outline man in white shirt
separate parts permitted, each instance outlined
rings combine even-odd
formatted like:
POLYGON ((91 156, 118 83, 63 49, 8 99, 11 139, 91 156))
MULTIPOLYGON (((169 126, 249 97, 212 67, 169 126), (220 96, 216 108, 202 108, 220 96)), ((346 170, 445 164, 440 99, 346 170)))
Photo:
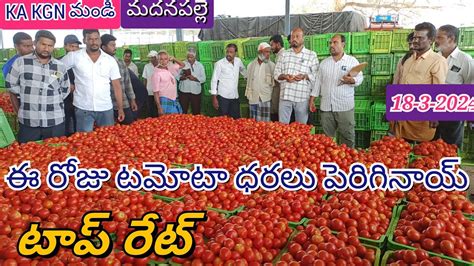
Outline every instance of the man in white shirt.
MULTIPOLYGON (((280 86, 279 82, 275 82, 275 86, 274 86, 272 94, 271 107, 271 120, 274 121, 279 121, 278 116, 279 109, 280 93, 280 86)), ((275 35, 270 38, 270 44, 272 52, 276 55, 275 63, 278 63, 284 52, 284 50, 285 52, 283 39, 281 35, 275 35)))
POLYGON ((128 68, 138 77, 139 77, 139 73, 138 68, 136 64, 132 62, 132 55, 133 55, 131 50, 129 49, 125 49, 123 55, 123 60, 128 68))
POLYGON ((114 95, 117 102, 117 110, 118 114, 117 119, 120 122, 124 120, 124 116, 122 90, 120 82, 121 77, 118 65, 114 58, 100 50, 101 42, 99 30, 83 30, 84 41, 86 45, 86 49, 68 53, 62 60, 68 69, 73 69, 75 76, 75 82, 74 101, 77 132, 89 132, 93 131, 94 123, 98 126, 109 126, 114 125, 114 114, 110 88, 110 83, 112 83, 114 95))
POLYGON ((315 52, 309 50, 304 47, 304 33, 302 28, 295 28, 291 34, 291 44, 292 48, 284 52, 278 61, 275 68, 274 78, 280 83, 281 90, 280 94, 279 121, 285 124, 289 124, 292 112, 295 111, 295 120, 300 123, 306 124, 308 119, 308 103, 312 86, 314 84, 318 67, 318 60, 315 52))
POLYGON ((240 118, 240 107, 238 89, 239 73, 247 79, 247 72, 240 58, 236 57, 237 47, 235 44, 228 44, 226 48, 226 57, 216 62, 215 65, 213 75, 211 82, 211 93, 213 100, 213 105, 216 110, 219 110, 220 115, 225 116, 229 116, 235 119, 240 118))
POLYGON ((148 94, 148 100, 147 105, 148 113, 148 117, 158 117, 158 112, 155 101, 153 90, 152 79, 155 69, 159 64, 158 56, 158 52, 153 50, 149 52, 148 57, 151 63, 145 64, 142 76, 144 79, 144 85, 146 86, 148 94))
POLYGON ((201 63, 196 60, 196 53, 194 49, 189 49, 187 55, 187 61, 184 62, 185 66, 180 72, 179 95, 179 101, 183 110, 184 115, 188 112, 189 104, 191 104, 192 112, 193 115, 197 115, 200 114, 201 98, 202 84, 206 82, 206 77, 204 67, 201 63))
MULTIPOLYGON (((474 84, 474 71, 472 61, 472 57, 468 54, 458 49, 457 44, 459 33, 459 29, 451 25, 444 25, 438 29, 435 40, 435 46, 439 53, 440 54, 447 59, 448 65, 448 71, 446 79, 446 84, 474 84)), ((456 144, 459 149, 461 148, 463 140, 464 130, 464 121, 440 121, 436 131, 434 139, 442 139, 449 144, 456 144)))
POLYGON ((315 113, 316 109, 314 101, 315 97, 321 96, 321 123, 324 133, 328 136, 335 137, 337 129, 342 137, 342 143, 350 147, 354 148, 355 138, 354 95, 355 87, 359 86, 363 80, 362 72, 359 72, 356 77, 351 77, 348 72, 355 66, 360 63, 353 57, 344 53, 345 41, 345 36, 337 34, 332 37, 330 44, 330 52, 332 56, 325 59, 321 62, 315 85, 311 93, 311 97, 309 103, 310 111, 315 113))
POLYGON ((258 47, 258 57, 248 65, 248 77, 245 95, 249 99, 250 117, 259 121, 270 121, 270 114, 272 95, 275 83, 273 76, 275 65, 270 59, 271 48, 269 44, 265 43, 260 43, 258 47))

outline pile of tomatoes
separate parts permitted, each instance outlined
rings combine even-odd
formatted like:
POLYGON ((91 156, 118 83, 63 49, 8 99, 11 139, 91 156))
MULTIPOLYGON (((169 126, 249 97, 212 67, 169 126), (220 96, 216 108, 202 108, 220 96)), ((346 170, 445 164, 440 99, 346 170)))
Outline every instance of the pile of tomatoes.
MULTIPOLYGON (((310 192, 291 192, 279 190, 273 192, 257 191, 247 196, 234 189, 232 181, 211 192, 195 192, 185 183, 177 191, 149 192, 122 192, 116 189, 113 178, 98 191, 78 191, 72 184, 64 191, 52 191, 44 184, 40 189, 17 192, 10 190, 2 178, 0 182, 0 265, 145 265, 150 261, 166 261, 154 255, 144 258, 132 258, 124 254, 122 248, 125 237, 131 230, 128 226, 131 218, 138 218, 151 211, 159 213, 162 219, 157 228, 162 228, 166 222, 174 221, 181 212, 192 210, 208 210, 208 221, 200 223, 194 233, 196 249, 190 258, 171 258, 173 262, 185 265, 267 265, 281 259, 280 265, 322 265, 321 260, 332 266, 342 261, 341 253, 358 265, 368 265, 374 262, 374 252, 359 243, 358 236, 377 240, 387 233, 393 214, 393 207, 404 198, 420 209, 415 216, 404 214, 396 232, 397 240, 409 245, 424 248, 425 233, 418 221, 426 216, 432 220, 439 216, 444 223, 444 230, 440 225, 440 232, 452 234, 446 239, 436 238, 431 250, 472 261, 472 223, 462 219, 460 212, 472 213, 473 207, 464 193, 443 192, 430 194, 418 187, 411 192, 353 191, 327 194, 322 190, 321 181, 326 175, 319 167, 321 162, 336 162, 345 172, 353 162, 362 162, 368 166, 376 162, 383 162, 389 167, 407 167, 411 146, 403 140, 386 137, 372 144, 369 150, 359 150, 337 145, 331 138, 321 135, 311 135, 309 126, 299 124, 259 123, 249 119, 234 120, 223 117, 212 118, 187 115, 173 115, 155 119, 140 120, 129 126, 116 126, 98 129, 90 133, 77 133, 70 137, 48 139, 42 143, 15 144, 0 150, 0 176, 5 176, 11 167, 29 159, 32 168, 40 170, 44 178, 50 161, 63 161, 71 155, 80 159, 80 168, 107 168, 114 174, 122 163, 141 171, 143 162, 164 162, 167 166, 200 164, 207 168, 224 168, 232 175, 242 166, 257 160, 263 165, 270 165, 281 159, 285 168, 308 168, 318 175, 319 188, 310 192), (42 227, 79 229, 83 214, 92 211, 112 210, 113 220, 104 223, 104 228, 115 237, 114 250, 108 257, 80 259, 67 250, 62 248, 54 258, 22 258, 16 252, 17 241, 30 222, 40 222, 42 227), (222 213, 210 210, 214 208, 230 211, 242 206, 244 210, 229 218, 222 213), (307 226, 294 232, 290 227, 291 222, 298 222, 303 218, 309 219, 307 226), (176 199, 164 201, 155 195, 176 199), (445 240, 449 240, 455 246, 452 250, 445 240), (413 238, 413 228, 421 237, 413 238)), ((413 152, 425 156, 418 159, 439 161, 439 152, 444 156, 453 156, 451 147, 441 142, 416 146, 413 152)))
POLYGON ((0 109, 1 109, 6 113, 12 113, 14 112, 12 102, 11 104, 10 96, 9 94, 4 92, 0 92, 0 109))

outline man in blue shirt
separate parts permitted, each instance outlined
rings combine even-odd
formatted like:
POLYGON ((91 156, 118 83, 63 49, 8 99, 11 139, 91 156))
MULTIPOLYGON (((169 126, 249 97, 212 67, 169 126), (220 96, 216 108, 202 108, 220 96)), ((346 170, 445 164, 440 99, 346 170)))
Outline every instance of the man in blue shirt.
POLYGON ((9 59, 2 68, 3 76, 5 79, 13 64, 18 57, 33 53, 33 44, 32 37, 26 33, 22 32, 18 32, 13 36, 13 40, 15 48, 17 52, 16 55, 9 59))

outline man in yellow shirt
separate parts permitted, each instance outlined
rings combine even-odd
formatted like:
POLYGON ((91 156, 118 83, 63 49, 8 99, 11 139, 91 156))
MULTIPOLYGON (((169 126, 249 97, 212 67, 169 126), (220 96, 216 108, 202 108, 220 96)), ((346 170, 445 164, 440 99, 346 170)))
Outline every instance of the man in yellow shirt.
MULTIPOLYGON (((444 57, 434 52, 431 48, 435 38, 436 32, 435 25, 425 22, 420 24, 416 25, 413 40, 413 45, 415 53, 405 62, 403 72, 400 79, 400 84, 444 84, 446 80, 448 69, 447 61, 444 57)), ((395 130, 395 136, 404 138, 409 141, 415 141, 419 142, 426 141, 431 141, 435 134, 436 128, 438 121, 398 121, 395 130)))

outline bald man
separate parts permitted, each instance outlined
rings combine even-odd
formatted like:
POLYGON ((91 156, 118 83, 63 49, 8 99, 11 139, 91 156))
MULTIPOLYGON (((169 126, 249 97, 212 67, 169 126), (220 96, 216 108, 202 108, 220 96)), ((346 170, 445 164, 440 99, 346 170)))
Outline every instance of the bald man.
POLYGON ((316 74, 319 65, 316 53, 305 48, 304 45, 304 31, 300 28, 294 28, 291 34, 291 49, 286 50, 282 55, 278 61, 275 68, 274 78, 280 83, 281 92, 280 92, 279 115, 279 121, 285 124, 289 124, 293 109, 295 113, 296 122, 306 124, 308 119, 309 104, 310 94, 316 79, 316 74))

